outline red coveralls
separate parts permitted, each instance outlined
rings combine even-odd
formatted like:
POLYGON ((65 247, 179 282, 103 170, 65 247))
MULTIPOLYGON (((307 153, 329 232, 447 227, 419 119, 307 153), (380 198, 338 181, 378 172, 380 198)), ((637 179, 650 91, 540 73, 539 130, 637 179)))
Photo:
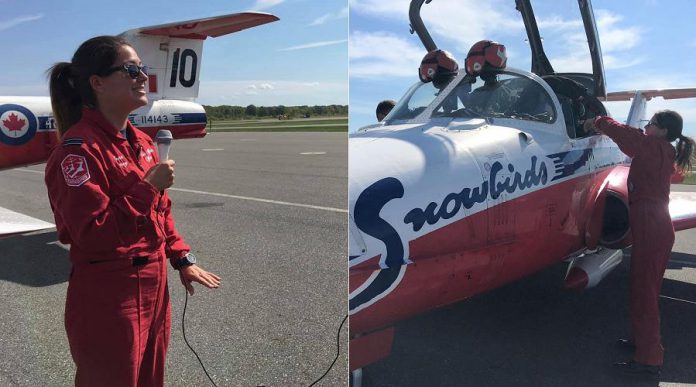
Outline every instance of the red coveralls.
POLYGON ((636 349, 634 360, 640 363, 651 365, 662 365, 664 350, 661 343, 660 328, 659 295, 663 277, 675 238, 673 226, 668 209, 671 177, 675 171, 674 164, 676 152, 673 146, 664 139, 645 135, 639 130, 617 122, 609 117, 599 117, 594 122, 595 126, 617 143, 622 152, 632 158, 628 179, 629 201, 629 213, 633 244, 632 249, 630 281, 630 311, 632 334, 636 349))
POLYGON ((72 356, 76 367, 75 386, 163 386, 165 361, 170 331, 170 309, 165 258, 178 259, 191 250, 176 231, 171 213, 171 201, 143 179, 145 172, 158 163, 158 156, 151 138, 128 123, 128 141, 96 110, 84 109, 81 120, 65 133, 63 143, 54 149, 47 163, 45 180, 60 242, 70 244, 71 271, 65 309, 65 326, 72 356))

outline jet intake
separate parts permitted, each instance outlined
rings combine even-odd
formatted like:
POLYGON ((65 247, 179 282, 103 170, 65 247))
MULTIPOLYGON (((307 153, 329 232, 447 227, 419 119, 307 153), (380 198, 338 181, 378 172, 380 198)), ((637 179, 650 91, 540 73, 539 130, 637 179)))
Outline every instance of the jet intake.
POLYGON ((612 249, 620 249, 629 246, 632 242, 630 231, 630 226, 628 208, 624 200, 619 197, 617 193, 612 192, 608 192, 606 197, 600 242, 601 245, 612 249))

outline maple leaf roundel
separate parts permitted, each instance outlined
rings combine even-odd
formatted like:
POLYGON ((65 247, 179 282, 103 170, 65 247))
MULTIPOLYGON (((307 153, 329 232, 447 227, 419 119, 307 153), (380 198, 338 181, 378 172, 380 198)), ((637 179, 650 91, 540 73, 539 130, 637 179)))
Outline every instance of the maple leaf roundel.
POLYGON ((37 130, 38 124, 36 117, 30 110, 23 106, 15 104, 4 104, 0 106, 0 142, 8 145, 15 146, 24 144, 33 138, 37 130))

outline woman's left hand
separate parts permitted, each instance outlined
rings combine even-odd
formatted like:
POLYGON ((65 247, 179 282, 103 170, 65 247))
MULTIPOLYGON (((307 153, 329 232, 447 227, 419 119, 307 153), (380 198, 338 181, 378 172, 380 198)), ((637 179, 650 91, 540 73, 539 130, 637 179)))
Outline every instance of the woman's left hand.
POLYGON ((194 290, 192 282, 197 282, 209 288, 219 288, 221 278, 215 274, 204 270, 196 265, 194 264, 180 268, 179 272, 180 280, 190 295, 194 295, 194 290))

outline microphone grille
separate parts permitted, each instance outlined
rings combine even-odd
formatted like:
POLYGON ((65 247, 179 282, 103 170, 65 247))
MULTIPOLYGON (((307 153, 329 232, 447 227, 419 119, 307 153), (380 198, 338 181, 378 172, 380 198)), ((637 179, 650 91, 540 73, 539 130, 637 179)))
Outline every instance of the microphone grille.
POLYGON ((156 142, 170 142, 173 138, 171 131, 162 129, 157 132, 156 137, 156 142))

